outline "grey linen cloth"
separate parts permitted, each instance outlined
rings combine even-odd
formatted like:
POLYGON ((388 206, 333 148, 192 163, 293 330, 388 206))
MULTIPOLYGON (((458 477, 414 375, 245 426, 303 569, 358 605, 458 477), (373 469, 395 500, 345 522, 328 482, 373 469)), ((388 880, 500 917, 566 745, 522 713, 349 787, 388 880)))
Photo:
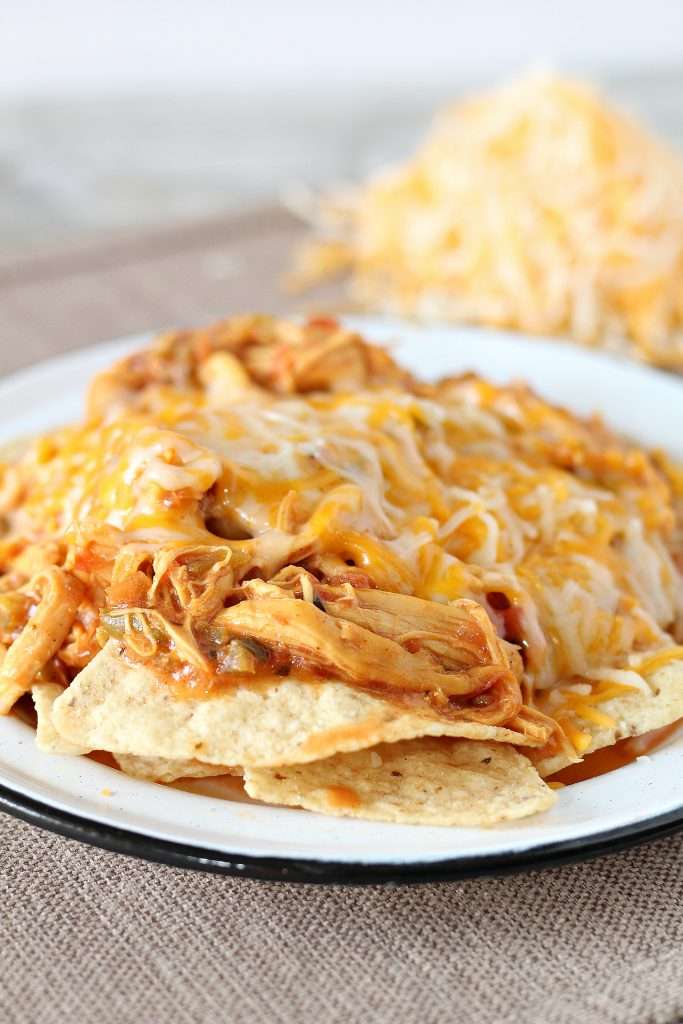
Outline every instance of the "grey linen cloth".
MULTIPOLYGON (((455 1021, 477 1024, 670 1024, 683 1018, 683 837, 673 837, 589 863, 515 876, 409 887, 346 888, 268 883, 201 874, 138 861, 77 844, 0 814, 0 1024, 338 1024, 432 1024, 455 1021)), ((271 208, 243 216, 136 237, 96 242, 0 264, 0 372, 4 373, 90 342, 157 327, 187 325, 243 310, 283 311, 341 305, 333 288, 303 300, 283 295, 277 279, 300 229, 288 215, 271 208)))

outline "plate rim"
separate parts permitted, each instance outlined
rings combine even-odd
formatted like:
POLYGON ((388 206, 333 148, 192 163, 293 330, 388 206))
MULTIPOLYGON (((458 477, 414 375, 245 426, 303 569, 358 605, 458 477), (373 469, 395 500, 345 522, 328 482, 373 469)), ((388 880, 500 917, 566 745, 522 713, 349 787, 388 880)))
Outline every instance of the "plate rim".
POLYGON ((683 806, 649 819, 600 833, 588 841, 581 837, 544 844, 522 851, 406 863, 388 862, 366 863, 291 857, 265 857, 253 855, 237 855, 156 838, 75 815, 26 796, 0 783, 0 810, 39 828, 86 845, 140 860, 167 866, 259 881, 345 886, 362 885, 397 886, 459 881, 485 877, 497 877, 551 869, 592 860, 683 832, 683 806))

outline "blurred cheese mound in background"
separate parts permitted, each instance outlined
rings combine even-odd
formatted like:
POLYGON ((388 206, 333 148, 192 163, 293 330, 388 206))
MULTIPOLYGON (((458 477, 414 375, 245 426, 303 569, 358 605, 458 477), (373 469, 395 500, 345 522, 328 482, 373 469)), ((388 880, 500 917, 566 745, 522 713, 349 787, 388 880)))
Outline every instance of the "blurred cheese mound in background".
POLYGON ((533 74, 442 111, 413 159, 378 176, 359 189, 325 199, 314 213, 320 239, 301 250, 293 280, 306 285, 343 269, 351 271, 352 297, 367 308, 426 319, 444 319, 517 329, 536 334, 565 335, 591 345, 604 345, 683 372, 683 160, 629 117, 607 105, 592 88, 545 73, 533 74))

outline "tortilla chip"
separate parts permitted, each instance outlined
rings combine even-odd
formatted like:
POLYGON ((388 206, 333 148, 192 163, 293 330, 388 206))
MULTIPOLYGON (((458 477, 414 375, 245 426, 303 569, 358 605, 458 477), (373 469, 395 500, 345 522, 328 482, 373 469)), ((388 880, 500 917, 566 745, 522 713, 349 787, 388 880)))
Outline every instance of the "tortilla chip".
POLYGON ((143 757, 120 753, 114 755, 120 769, 127 775, 147 781, 167 783, 186 778, 202 778, 223 775, 242 776, 242 769, 225 766, 210 765, 198 760, 174 760, 157 757, 143 757))
POLYGON ((54 726, 53 715, 53 709, 55 701, 65 691, 60 685, 53 683, 39 683, 32 686, 32 695, 37 717, 36 744, 40 750, 49 753, 72 755, 84 755, 94 748, 69 741, 60 735, 54 726))
POLYGON ((528 816, 549 808, 557 799, 526 758, 507 745, 483 743, 465 740, 423 738, 378 746, 373 749, 338 755, 311 764, 269 768, 245 768, 245 789, 251 797, 273 804, 302 807, 320 813, 408 824, 479 827, 528 816))
POLYGON ((683 661, 673 661, 652 674, 647 680, 652 691, 651 695, 640 693, 626 694, 599 705, 599 710, 615 719, 616 725, 608 728, 588 723, 592 738, 590 751, 596 750, 630 736, 637 736, 672 723, 683 716, 683 661))
POLYGON ((577 755, 572 756, 567 752, 563 750, 558 752, 546 753, 544 750, 534 752, 540 756, 530 756, 531 761, 541 777, 546 778, 554 774, 571 765, 579 763, 584 759, 577 755))
MULTIPOLYGON (((617 696, 596 706, 596 710, 614 720, 614 725, 598 725, 574 714, 573 719, 578 729, 591 734, 591 740, 583 756, 615 743, 619 740, 640 735, 670 724, 683 717, 683 661, 673 661, 657 670, 646 680, 651 689, 651 694, 638 691, 617 696)), ((543 750, 528 753, 542 777, 546 777, 582 759, 578 757, 573 761, 562 754, 544 755, 543 750)))
MULTIPOLYGON (((172 760, 155 757, 138 757, 131 755, 114 753, 114 757, 124 773, 137 778, 157 782, 170 782, 180 778, 198 778, 229 774, 234 775, 242 775, 241 769, 225 766, 209 765, 197 760, 172 760)), ((36 743, 40 750, 50 753, 77 755, 88 754, 94 748, 71 742, 63 737, 55 728, 52 715, 55 700, 65 691, 59 684, 42 683, 33 685, 32 694, 37 716, 36 743)))
POLYGON ((427 735, 447 735, 524 744, 526 737, 511 730, 469 722, 453 722, 412 712, 340 682, 307 683, 283 677, 282 682, 233 687, 203 699, 180 698, 150 668, 126 661, 120 644, 111 640, 55 703, 54 724, 65 739, 94 748, 148 757, 194 760, 216 765, 268 766, 315 761, 335 753, 367 748, 376 744, 427 735))

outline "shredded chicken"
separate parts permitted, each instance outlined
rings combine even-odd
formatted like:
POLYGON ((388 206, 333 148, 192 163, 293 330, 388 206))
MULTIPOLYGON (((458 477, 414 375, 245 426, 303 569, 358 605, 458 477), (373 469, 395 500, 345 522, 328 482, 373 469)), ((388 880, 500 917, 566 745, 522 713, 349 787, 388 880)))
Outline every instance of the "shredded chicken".
POLYGON ((346 330, 331 318, 315 318, 302 326, 262 316, 245 316, 231 319, 201 330, 176 332, 159 337, 149 349, 126 358, 95 379, 90 389, 88 409, 92 417, 107 416, 123 408, 147 407, 153 402, 158 388, 184 389, 205 388, 210 399, 218 406, 251 388, 262 388, 281 395, 319 391, 341 392, 386 385, 404 386, 412 380, 410 374, 398 367, 383 350, 366 344, 356 333, 346 330), (229 361, 216 359, 217 355, 230 357, 229 361))
MULTIPOLYGON (((242 602, 221 612, 212 622, 213 629, 222 628, 228 635, 257 640, 267 648, 285 648, 290 657, 325 670, 345 680, 361 685, 372 685, 416 693, 435 693, 451 697, 479 697, 495 685, 506 688, 506 699, 498 702, 496 709, 501 722, 517 713, 522 703, 517 682, 506 661, 483 661, 471 659, 467 670, 448 670, 442 666, 450 660, 444 650, 439 657, 434 651, 421 650, 411 653, 401 644, 345 619, 337 619, 304 600, 288 598, 262 598, 242 602)), ((461 629, 467 625, 473 638, 468 647, 481 647, 481 627, 475 618, 468 620, 465 612, 460 619, 461 629)), ((463 662, 462 640, 455 636, 450 645, 457 650, 453 660, 463 662)), ((479 708, 488 708, 488 700, 482 697, 479 708)), ((445 634, 441 639, 444 647, 448 648, 448 638, 445 634)))
POLYGON ((60 648, 66 638, 83 595, 83 587, 77 579, 56 567, 51 567, 34 578, 28 590, 35 595, 38 602, 34 614, 5 654, 0 671, 0 714, 7 713, 19 697, 29 689, 34 679, 39 672, 60 648))

